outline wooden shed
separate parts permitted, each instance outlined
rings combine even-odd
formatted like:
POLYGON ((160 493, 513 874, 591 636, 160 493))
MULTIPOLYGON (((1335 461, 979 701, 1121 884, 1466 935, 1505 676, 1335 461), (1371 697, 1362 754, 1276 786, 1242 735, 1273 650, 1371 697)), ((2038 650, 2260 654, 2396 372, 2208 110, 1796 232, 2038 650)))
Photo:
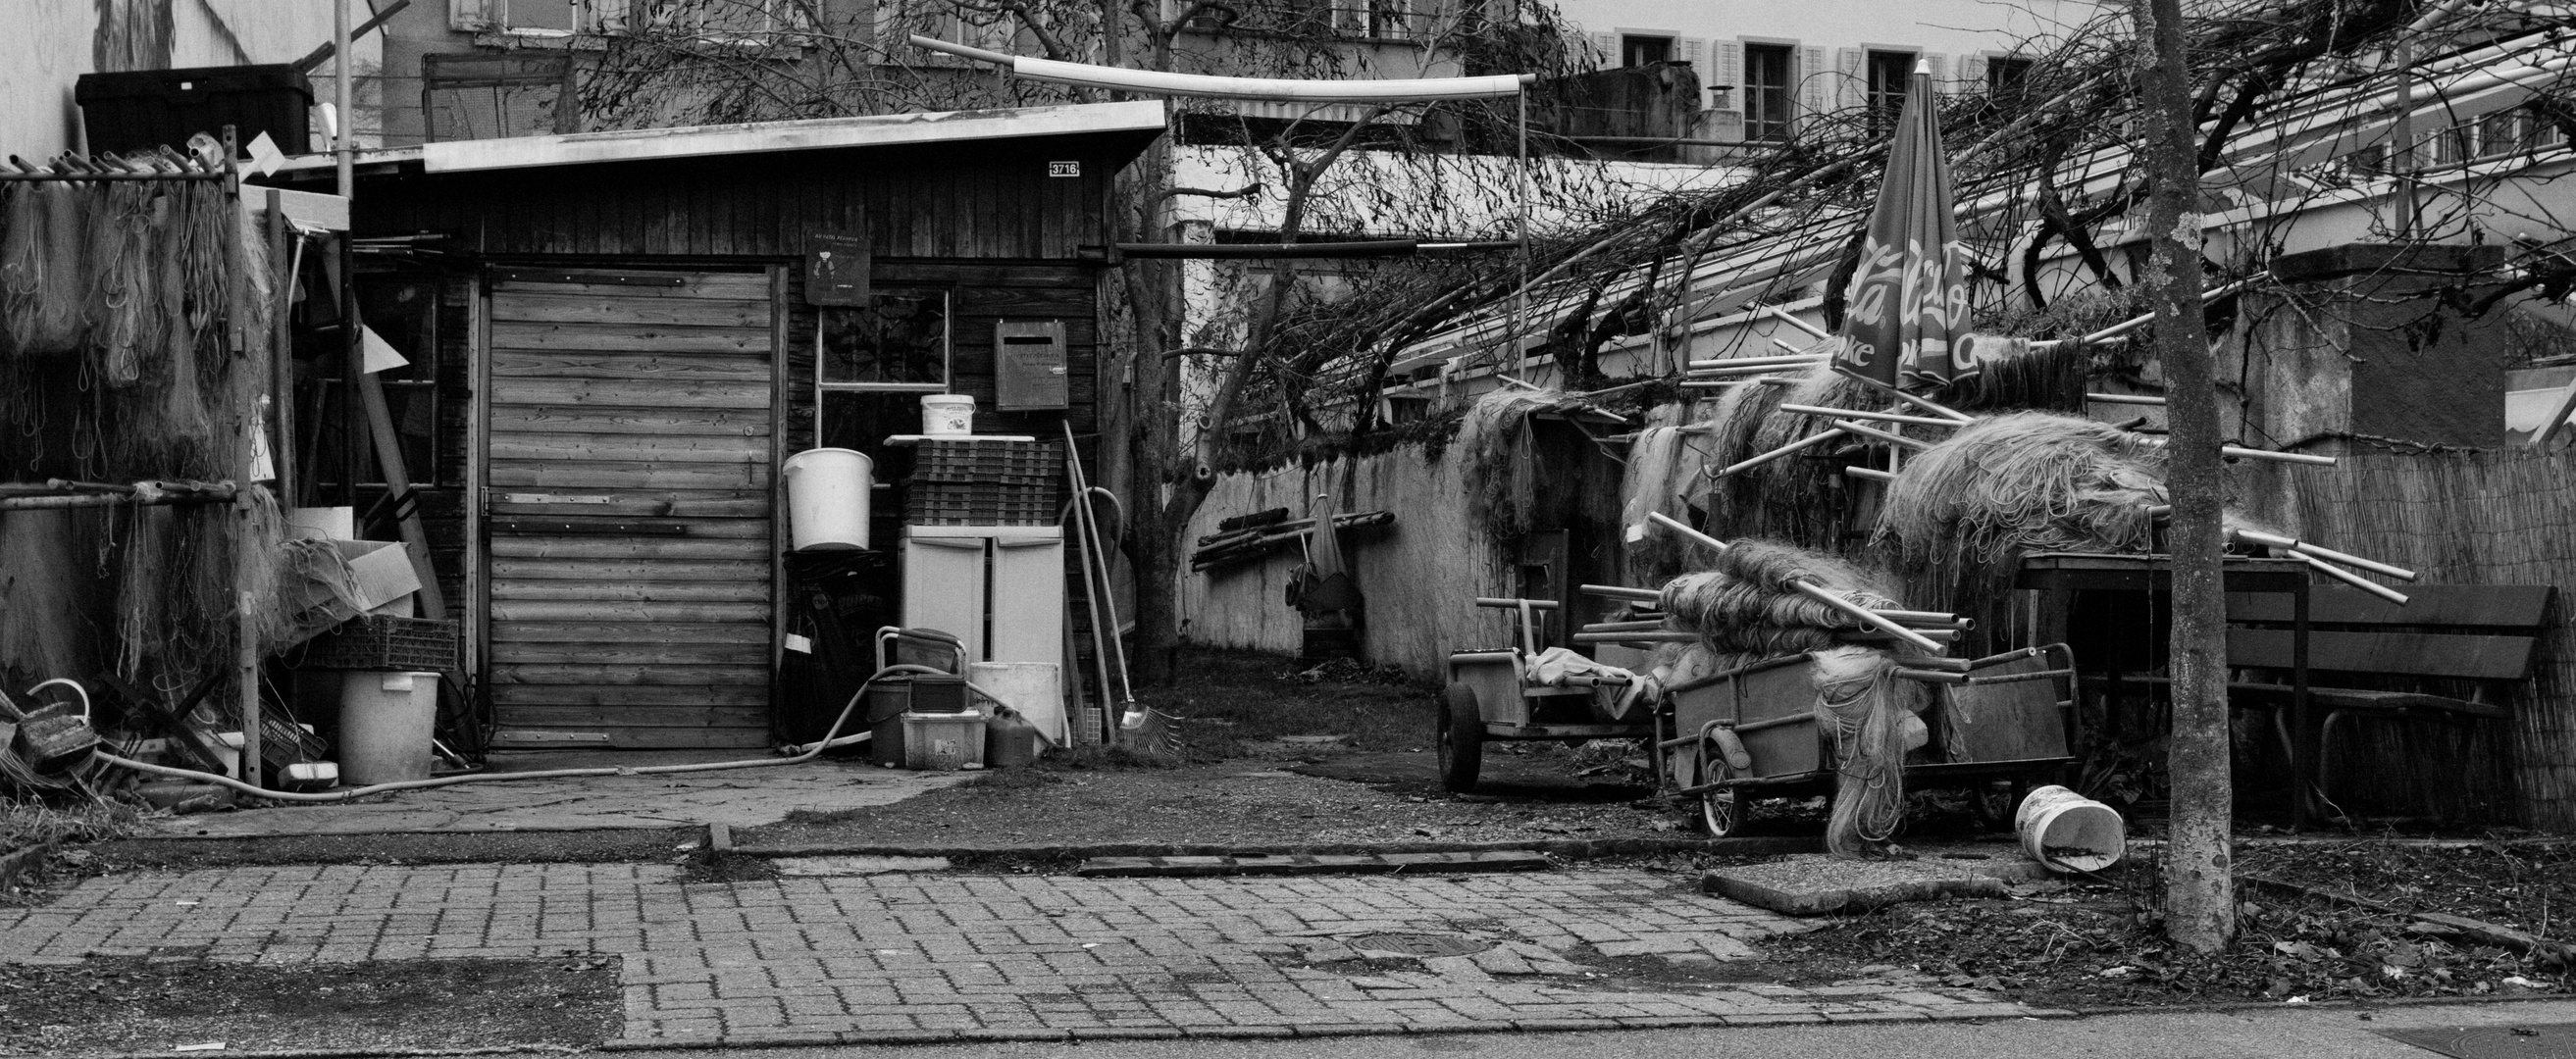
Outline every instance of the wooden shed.
MULTIPOLYGON (((778 468, 786 455, 823 444, 885 455, 884 437, 918 430, 923 392, 974 395, 979 433, 1091 435, 1111 178, 1166 127, 1162 103, 1145 102, 823 120, 441 143, 362 155, 354 206, 363 322, 412 363, 382 375, 445 596, 465 623, 468 660, 503 730, 619 747, 748 747, 766 744, 785 602, 780 587, 789 526, 778 468), (997 342, 1047 340, 1063 385, 1030 387, 997 380, 997 342)), ((328 159, 304 159, 281 182, 329 180, 328 159)), ((897 514, 878 504, 875 540, 891 542, 897 514)), ((317 406, 325 449, 337 412, 317 406)), ((358 474, 360 504, 382 490, 358 474)))

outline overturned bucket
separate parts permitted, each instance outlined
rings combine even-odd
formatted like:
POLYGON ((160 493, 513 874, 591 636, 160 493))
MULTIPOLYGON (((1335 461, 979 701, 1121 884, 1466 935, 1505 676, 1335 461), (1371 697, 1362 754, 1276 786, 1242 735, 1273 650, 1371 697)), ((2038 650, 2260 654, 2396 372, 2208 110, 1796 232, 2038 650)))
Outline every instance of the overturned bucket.
POLYGON ((2044 867, 2057 872, 2101 871, 2117 863, 2125 853, 2125 823, 2116 811, 2103 803, 2084 797, 2063 786, 2050 785, 2031 791, 2016 812, 2015 825, 2025 852, 2044 867))

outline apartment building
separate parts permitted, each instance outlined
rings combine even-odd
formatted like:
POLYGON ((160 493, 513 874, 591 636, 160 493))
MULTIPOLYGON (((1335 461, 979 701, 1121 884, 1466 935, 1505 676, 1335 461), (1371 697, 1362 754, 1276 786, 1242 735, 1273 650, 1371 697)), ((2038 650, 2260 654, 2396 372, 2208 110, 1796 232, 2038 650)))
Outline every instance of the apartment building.
POLYGON ((1937 84, 1949 91, 2010 89, 2032 59, 2102 13, 2107 5, 2095 0, 1632 0, 1561 0, 1559 11, 1600 66, 1631 67, 1666 62, 1686 63, 1698 74, 1704 96, 1698 135, 1727 142, 1787 139, 1804 117, 1878 101, 1894 106, 1918 61, 1928 63, 1937 84))

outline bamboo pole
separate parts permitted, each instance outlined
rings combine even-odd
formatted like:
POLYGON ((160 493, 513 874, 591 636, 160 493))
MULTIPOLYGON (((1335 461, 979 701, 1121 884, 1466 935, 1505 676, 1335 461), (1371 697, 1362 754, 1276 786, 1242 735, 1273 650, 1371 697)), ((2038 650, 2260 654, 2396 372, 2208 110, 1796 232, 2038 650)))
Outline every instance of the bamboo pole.
POLYGON ((1898 447, 1918 451, 1929 449, 1931 444, 1871 427, 1855 420, 1833 420, 1833 426, 1845 432, 1882 441, 1898 447))
POLYGON ((1802 450, 1846 435, 1841 429, 1831 429, 1722 468, 1708 472, 1711 478, 1723 478, 1778 459, 1784 458, 1802 450))
POLYGON ((1818 354, 1801 352, 1787 355, 1697 360, 1687 361, 1686 368, 1693 370, 1717 369, 1762 364, 1811 364, 1828 358, 1818 354))
POLYGON ((1939 416, 1964 424, 1976 422, 1975 417, 1939 404, 1874 379, 1844 371, 1845 376, 1864 385, 1939 416))
POLYGON ((1767 305, 1765 311, 1776 318, 1812 335, 1819 339, 1831 341, 1833 337, 1829 332, 1805 321, 1788 312, 1779 305, 1767 305))
POLYGON ((1898 413, 1840 409, 1809 405, 1784 403, 1778 407, 1780 411, 1823 416, 1845 416, 1857 419, 1936 427, 1954 430, 1963 424, 1951 419, 1906 415, 1898 413))
MULTIPOLYGON (((1792 588, 1896 637, 1934 654, 1940 653, 1944 649, 1937 642, 1916 632, 1894 619, 1885 617, 1811 582, 1794 582, 1792 588)), ((1659 512, 1649 512, 1648 519, 1669 529, 1692 541, 1722 552, 1729 547, 1726 543, 1659 512)))
POLYGON ((2304 552, 2297 552, 2296 556, 2317 571, 2378 596, 2400 606, 2404 606, 2410 601, 2410 597, 2393 589, 2333 565, 2318 557, 2304 552))
POLYGON ((2273 547, 2290 549, 2296 552, 2368 570, 2409 582, 2417 580, 2419 575, 2414 571, 2291 538, 2253 530, 2237 529, 2231 532, 2240 539, 2273 547))

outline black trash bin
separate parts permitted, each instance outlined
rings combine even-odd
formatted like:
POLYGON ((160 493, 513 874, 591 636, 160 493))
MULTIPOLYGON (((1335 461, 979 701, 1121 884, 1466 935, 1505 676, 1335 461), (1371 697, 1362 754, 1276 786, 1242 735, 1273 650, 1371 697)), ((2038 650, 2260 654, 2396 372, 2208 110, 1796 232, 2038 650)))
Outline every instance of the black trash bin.
POLYGON ((149 150, 161 146, 182 147, 195 132, 219 137, 224 124, 234 125, 238 142, 245 146, 264 132, 288 155, 310 153, 310 109, 314 101, 310 81, 292 65, 274 64, 81 74, 75 85, 90 152, 123 153, 149 150))

